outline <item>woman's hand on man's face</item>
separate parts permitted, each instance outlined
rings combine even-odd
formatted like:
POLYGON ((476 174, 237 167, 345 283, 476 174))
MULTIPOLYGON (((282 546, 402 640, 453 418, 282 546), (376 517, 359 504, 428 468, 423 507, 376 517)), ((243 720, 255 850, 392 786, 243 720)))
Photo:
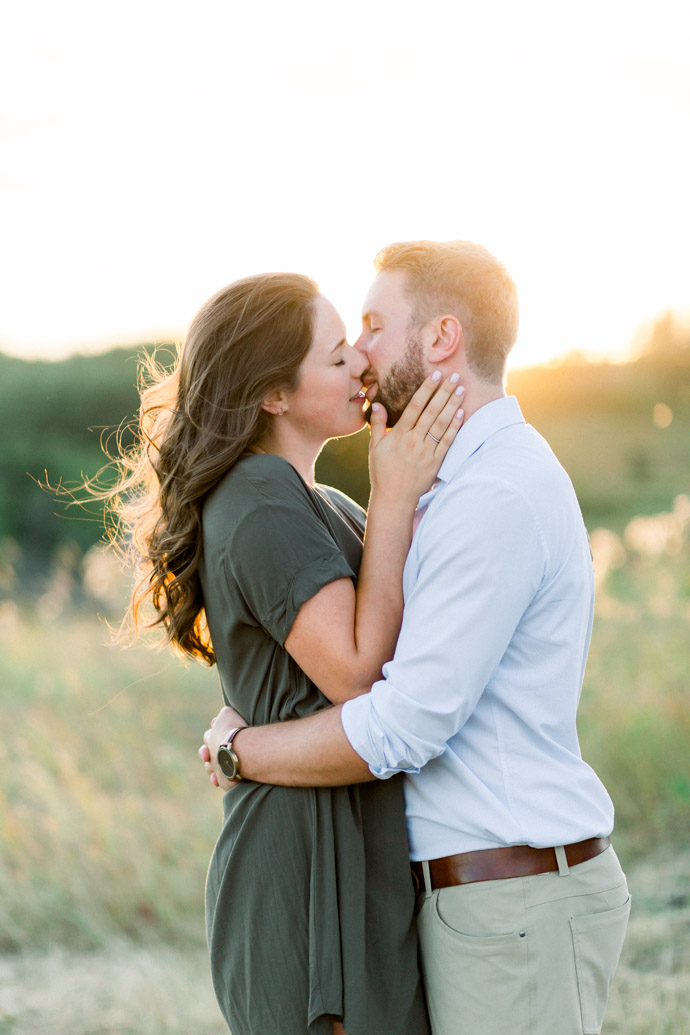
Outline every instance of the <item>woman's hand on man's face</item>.
POLYGON ((420 496, 431 487, 448 450, 463 422, 464 414, 461 405, 464 389, 459 383, 459 374, 452 374, 444 379, 439 370, 425 379, 408 404, 394 427, 386 432, 386 412, 380 404, 372 404, 371 437, 369 454, 372 489, 398 498, 407 496, 415 505, 420 496))

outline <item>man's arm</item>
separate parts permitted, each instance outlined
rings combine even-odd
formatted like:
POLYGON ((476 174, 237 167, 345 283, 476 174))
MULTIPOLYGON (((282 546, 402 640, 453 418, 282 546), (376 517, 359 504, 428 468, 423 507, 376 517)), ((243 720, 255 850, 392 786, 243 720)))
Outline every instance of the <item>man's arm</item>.
MULTIPOLYGON (((341 723, 341 705, 304 718, 260 727, 248 727, 236 735, 232 745, 240 761, 240 770, 242 777, 253 781, 300 787, 346 785, 375 779, 366 763, 349 744, 341 723)), ((205 745, 199 753, 209 773, 215 773, 218 786, 227 790, 231 785, 217 767, 217 751, 232 728, 245 725, 243 719, 233 708, 224 707, 204 736, 205 745)))
MULTIPOLYGON (((394 660, 384 666, 385 679, 375 683, 372 692, 315 716, 242 731, 235 742, 243 776, 262 782, 298 786, 327 786, 387 777, 398 771, 413 773, 444 751, 450 738, 462 727, 507 648, 516 627, 543 574, 544 554, 530 507, 525 499, 495 481, 482 479, 463 493, 448 492, 434 507, 419 532, 418 575, 405 605, 403 624, 394 660)), ((224 709, 222 729, 207 740, 215 764, 215 752, 231 728, 245 725, 237 713, 224 709)))

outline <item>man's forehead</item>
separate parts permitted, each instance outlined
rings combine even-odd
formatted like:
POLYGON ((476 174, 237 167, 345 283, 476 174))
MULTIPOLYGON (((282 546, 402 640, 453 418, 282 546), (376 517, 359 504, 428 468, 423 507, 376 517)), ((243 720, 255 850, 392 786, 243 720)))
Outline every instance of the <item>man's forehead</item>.
POLYGON ((370 318, 374 316, 390 315, 394 311, 406 311, 410 309, 410 304, 405 292, 405 274, 401 271, 389 271, 385 270, 378 274, 370 286, 363 304, 362 316, 370 318))

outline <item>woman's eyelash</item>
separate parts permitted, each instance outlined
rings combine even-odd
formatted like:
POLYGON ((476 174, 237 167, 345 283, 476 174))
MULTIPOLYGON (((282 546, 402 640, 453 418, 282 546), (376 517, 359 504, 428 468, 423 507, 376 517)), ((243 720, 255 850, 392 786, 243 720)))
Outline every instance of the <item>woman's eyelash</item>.
POLYGON ((341 366, 345 365, 345 361, 346 360, 342 359, 333 365, 337 366, 341 366))

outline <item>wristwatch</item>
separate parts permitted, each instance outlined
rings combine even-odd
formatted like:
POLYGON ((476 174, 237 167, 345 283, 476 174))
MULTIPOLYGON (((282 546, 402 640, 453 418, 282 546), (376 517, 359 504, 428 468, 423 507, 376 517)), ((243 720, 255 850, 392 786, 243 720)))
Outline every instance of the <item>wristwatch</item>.
POLYGON ((240 730, 247 727, 236 727, 230 731, 225 742, 219 746, 217 754, 218 766, 227 779, 233 781, 241 781, 243 778, 240 773, 239 768, 239 759, 232 747, 232 742, 240 730))

